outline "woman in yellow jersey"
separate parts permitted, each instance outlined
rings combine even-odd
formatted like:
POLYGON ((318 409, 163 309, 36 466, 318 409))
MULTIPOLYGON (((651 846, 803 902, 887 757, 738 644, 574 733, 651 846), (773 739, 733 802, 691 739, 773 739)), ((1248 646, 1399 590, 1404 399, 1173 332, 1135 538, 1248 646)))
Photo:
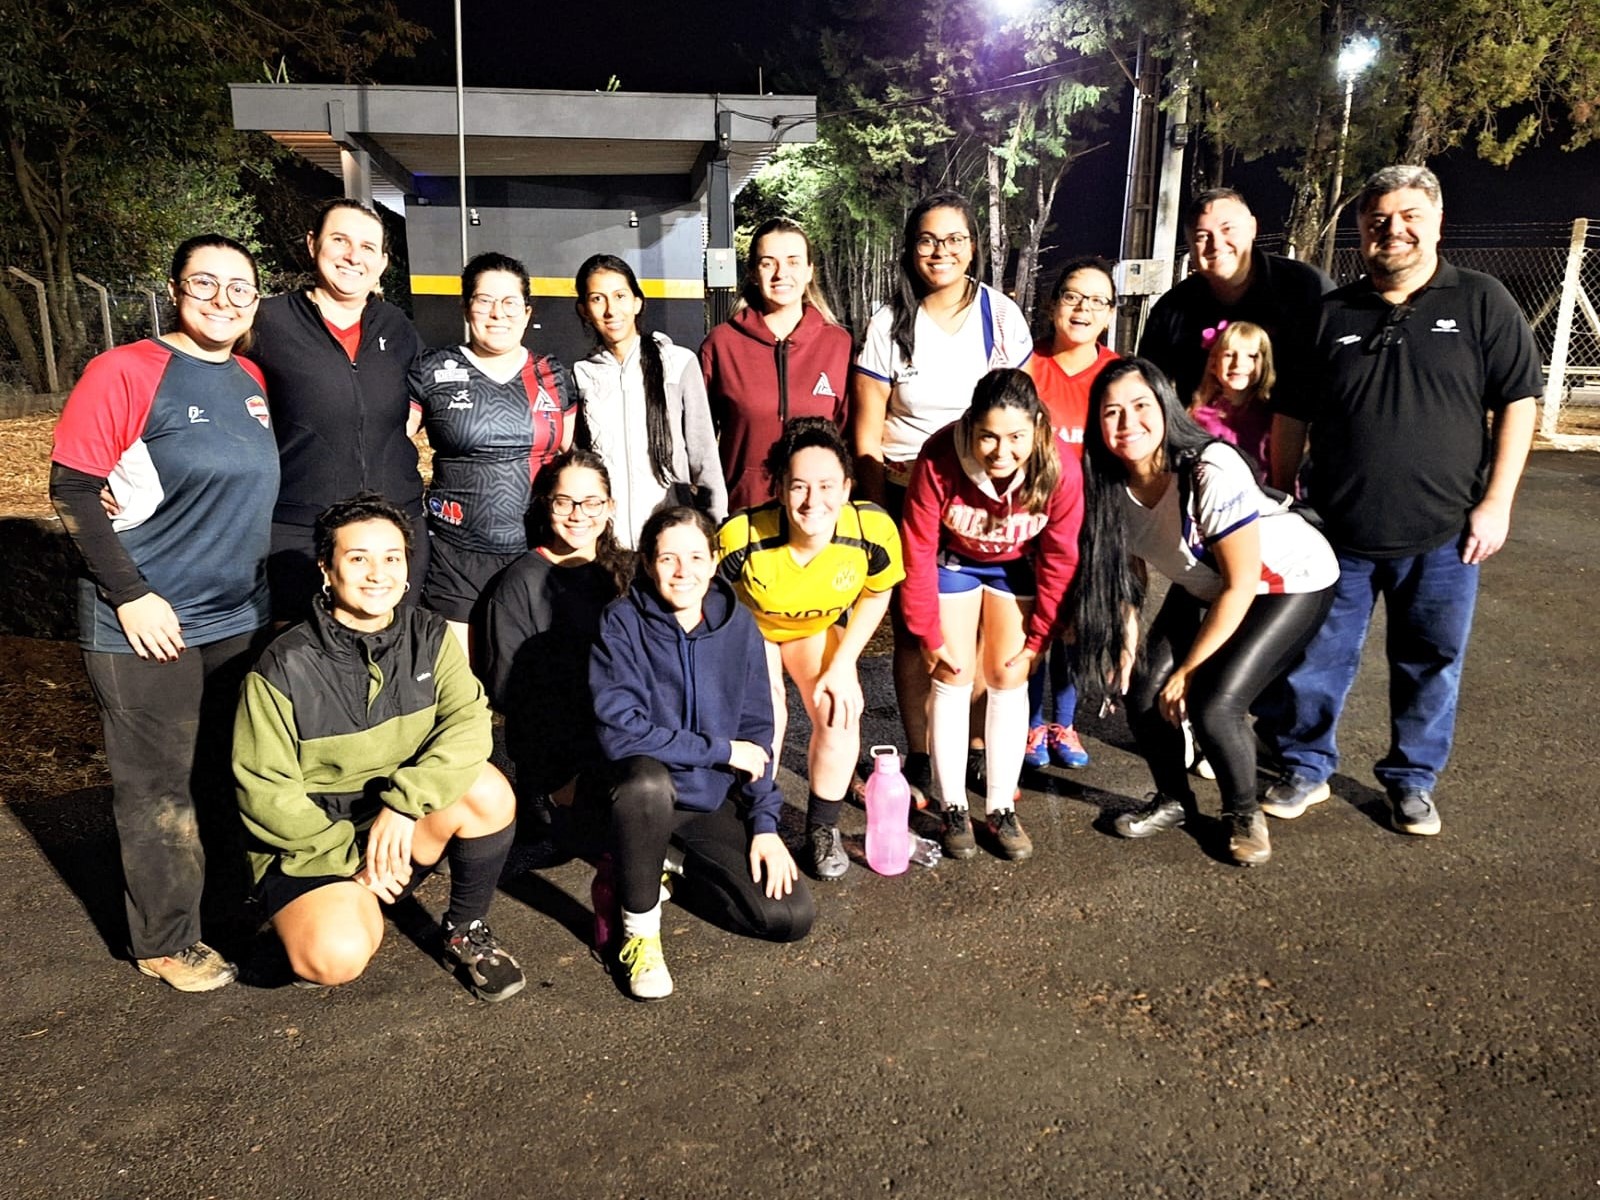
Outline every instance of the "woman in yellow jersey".
POLYGON ((852 458, 834 424, 826 418, 806 417, 789 421, 766 461, 776 498, 772 502, 734 514, 720 530, 721 572, 752 612, 767 643, 776 721, 774 756, 781 754, 787 711, 782 674, 793 678, 812 723, 808 760, 807 842, 813 871, 819 879, 838 879, 849 867, 836 824, 859 754, 863 697, 856 662, 889 608, 891 589, 905 577, 899 532, 886 511, 873 503, 851 502, 852 458))

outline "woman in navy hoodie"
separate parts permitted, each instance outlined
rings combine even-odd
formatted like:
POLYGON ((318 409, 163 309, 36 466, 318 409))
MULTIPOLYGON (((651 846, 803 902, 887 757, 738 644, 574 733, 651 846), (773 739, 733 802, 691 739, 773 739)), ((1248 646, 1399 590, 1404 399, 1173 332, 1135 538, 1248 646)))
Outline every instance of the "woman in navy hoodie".
POLYGON ((841 428, 845 420, 852 337, 837 323, 814 281, 810 242, 800 225, 786 218, 773 218, 759 227, 752 238, 741 301, 727 322, 714 328, 703 342, 699 353, 729 492, 729 512, 760 505, 770 498, 765 460, 789 419, 808 416, 825 417, 841 428))
POLYGON ((656 512, 645 523, 639 539, 639 577, 629 592, 607 608, 591 659, 590 676, 599 740, 609 765, 583 777, 579 804, 607 813, 607 840, 620 900, 623 943, 617 959, 635 999, 660 999, 673 990, 659 939, 664 865, 671 849, 680 852, 685 881, 701 888, 733 927, 773 941, 797 941, 808 933, 815 913, 809 892, 777 830, 782 803, 771 761, 774 719, 764 643, 752 617, 716 572, 715 527, 704 512, 680 505, 656 512))

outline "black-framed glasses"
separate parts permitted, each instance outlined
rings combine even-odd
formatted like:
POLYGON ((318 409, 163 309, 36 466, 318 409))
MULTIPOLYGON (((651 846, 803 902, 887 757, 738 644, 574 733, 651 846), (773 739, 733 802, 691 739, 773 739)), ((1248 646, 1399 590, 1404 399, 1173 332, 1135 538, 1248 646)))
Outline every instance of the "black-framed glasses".
POLYGON ((502 315, 513 318, 521 315, 528 306, 522 297, 493 297, 481 294, 473 294, 469 300, 469 308, 472 313, 482 315, 492 315, 498 307, 502 315))
POLYGON ((597 516, 604 512, 609 500, 603 497, 588 497, 580 500, 563 494, 551 495, 549 502, 551 512, 557 516, 566 516, 571 514, 575 508, 581 510, 584 515, 592 517, 597 516))
POLYGON ((973 240, 969 234, 957 232, 941 237, 926 233, 919 235, 914 244, 917 254, 924 257, 931 256, 942 248, 958 254, 967 249, 973 240))
POLYGON ((232 280, 225 285, 215 277, 203 274, 195 274, 180 280, 177 286, 183 293, 200 302, 212 301, 222 291, 231 305, 240 308, 248 307, 256 302, 260 295, 259 289, 244 280, 232 280))
POLYGON ((1402 344, 1405 340, 1403 326, 1412 314, 1413 306, 1409 304, 1400 304, 1390 308, 1382 325, 1377 328, 1362 347, 1366 353, 1375 353, 1383 349, 1402 344))
POLYGON ((1065 291, 1058 298, 1058 305, 1070 308, 1081 307, 1087 311, 1097 313, 1106 311, 1115 306, 1115 299, 1096 295, 1088 295, 1072 291, 1065 291))

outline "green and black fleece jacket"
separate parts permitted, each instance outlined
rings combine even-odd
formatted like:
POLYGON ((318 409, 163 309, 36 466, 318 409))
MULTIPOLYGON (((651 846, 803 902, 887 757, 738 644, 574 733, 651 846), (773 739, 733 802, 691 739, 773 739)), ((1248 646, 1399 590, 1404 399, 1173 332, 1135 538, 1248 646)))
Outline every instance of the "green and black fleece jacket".
POLYGON ((276 860, 284 874, 298 877, 353 876, 362 865, 359 838, 383 805, 416 819, 448 806, 468 791, 488 760, 492 746, 491 720, 482 688, 442 618, 421 608, 400 609, 388 629, 364 635, 337 622, 319 597, 312 619, 285 632, 269 646, 245 680, 235 726, 234 767, 243 822, 254 841, 250 860, 258 881, 276 860))

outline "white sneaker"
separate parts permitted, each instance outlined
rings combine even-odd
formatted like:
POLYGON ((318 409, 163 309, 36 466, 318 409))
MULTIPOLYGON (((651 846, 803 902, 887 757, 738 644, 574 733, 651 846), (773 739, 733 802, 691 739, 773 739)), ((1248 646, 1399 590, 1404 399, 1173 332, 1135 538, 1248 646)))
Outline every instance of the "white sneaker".
POLYGON ((627 939, 618 956, 619 964, 628 970, 629 993, 637 1000, 653 1000, 664 998, 673 992, 673 983, 665 962, 659 935, 646 936, 640 935, 627 939))

